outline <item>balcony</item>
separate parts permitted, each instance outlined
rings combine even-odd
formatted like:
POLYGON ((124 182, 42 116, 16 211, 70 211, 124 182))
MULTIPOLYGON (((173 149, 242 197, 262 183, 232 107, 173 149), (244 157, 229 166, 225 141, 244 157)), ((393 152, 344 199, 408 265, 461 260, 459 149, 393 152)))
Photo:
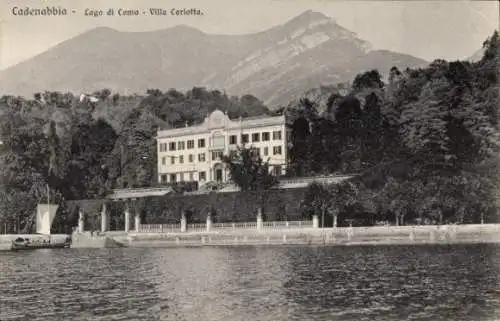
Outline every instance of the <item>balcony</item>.
POLYGON ((209 151, 222 150, 226 149, 225 148, 225 144, 210 144, 208 148, 209 151))
POLYGON ((223 136, 217 136, 209 139, 209 144, 208 148, 210 151, 215 150, 224 150, 226 145, 225 142, 225 137, 223 136))

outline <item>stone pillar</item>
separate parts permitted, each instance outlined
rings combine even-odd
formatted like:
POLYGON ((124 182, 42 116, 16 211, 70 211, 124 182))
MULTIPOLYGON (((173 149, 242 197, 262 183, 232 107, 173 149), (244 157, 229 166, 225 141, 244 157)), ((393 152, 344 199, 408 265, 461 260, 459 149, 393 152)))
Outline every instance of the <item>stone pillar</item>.
POLYGON ((78 233, 83 233, 84 231, 84 214, 83 210, 80 209, 79 211, 78 228, 78 233))
POLYGON ((106 203, 102 205, 101 216, 101 232, 106 232, 108 229, 108 215, 106 203))
POLYGON ((181 232, 186 232, 187 230, 187 220, 186 215, 183 211, 181 218, 181 232))
POLYGON ((135 230, 136 232, 140 232, 140 228, 141 222, 139 213, 136 213, 135 216, 135 230))
POLYGON ((312 220, 313 228, 317 229, 318 227, 319 229, 319 219, 318 215, 313 215, 312 220))
POLYGON ((206 222, 206 231, 209 232, 211 231, 212 223, 211 215, 209 215, 211 214, 207 215, 206 222))
POLYGON ((125 209, 124 213, 125 217, 125 232, 127 232, 127 234, 130 230, 130 209, 128 204, 125 204, 125 209))
POLYGON ((257 229, 260 230, 263 228, 263 224, 262 209, 259 207, 257 215, 257 229))
POLYGON ((409 236, 409 240, 412 241, 416 240, 415 239, 415 234, 413 228, 410 232, 409 236))

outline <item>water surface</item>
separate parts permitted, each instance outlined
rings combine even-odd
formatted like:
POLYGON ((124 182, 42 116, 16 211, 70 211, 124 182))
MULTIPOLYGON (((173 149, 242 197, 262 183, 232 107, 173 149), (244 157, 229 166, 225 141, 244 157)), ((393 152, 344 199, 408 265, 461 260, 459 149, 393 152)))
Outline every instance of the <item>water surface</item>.
POLYGON ((217 247, 164 249, 156 248, 95 249, 91 250, 65 249, 0 254, 0 320, 167 320, 178 321, 197 320, 258 321, 306 320, 317 321, 346 320, 495 320, 495 316, 500 314, 500 284, 498 276, 500 262, 499 245, 434 245, 428 246, 293 247, 217 247))

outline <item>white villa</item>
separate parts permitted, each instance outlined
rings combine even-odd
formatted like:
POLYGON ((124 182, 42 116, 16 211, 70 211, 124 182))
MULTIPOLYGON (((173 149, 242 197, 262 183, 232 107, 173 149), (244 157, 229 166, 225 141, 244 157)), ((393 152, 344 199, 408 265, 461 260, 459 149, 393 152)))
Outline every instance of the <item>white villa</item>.
POLYGON ((158 130, 157 137, 158 173, 158 179, 160 183, 167 183, 187 181, 197 181, 201 185, 206 182, 216 181, 223 182, 229 182, 230 176, 221 159, 221 155, 227 155, 241 145, 255 149, 265 161, 269 159, 270 168, 273 173, 279 175, 285 174, 288 156, 288 143, 292 134, 286 125, 285 116, 270 116, 243 118, 232 120, 226 114, 219 110, 215 110, 205 118, 204 122, 198 125, 181 128, 177 128, 165 130, 158 130))

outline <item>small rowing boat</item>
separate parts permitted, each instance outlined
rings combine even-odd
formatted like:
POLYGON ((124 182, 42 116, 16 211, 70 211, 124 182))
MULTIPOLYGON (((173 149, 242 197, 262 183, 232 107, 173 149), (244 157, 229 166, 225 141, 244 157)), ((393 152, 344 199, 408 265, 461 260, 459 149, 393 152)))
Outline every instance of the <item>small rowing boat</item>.
POLYGON ((47 240, 38 240, 32 241, 28 238, 19 237, 12 241, 11 246, 11 251, 28 250, 42 249, 49 248, 69 248, 71 244, 71 238, 69 235, 63 242, 59 241, 60 242, 55 242, 49 239, 47 240))

